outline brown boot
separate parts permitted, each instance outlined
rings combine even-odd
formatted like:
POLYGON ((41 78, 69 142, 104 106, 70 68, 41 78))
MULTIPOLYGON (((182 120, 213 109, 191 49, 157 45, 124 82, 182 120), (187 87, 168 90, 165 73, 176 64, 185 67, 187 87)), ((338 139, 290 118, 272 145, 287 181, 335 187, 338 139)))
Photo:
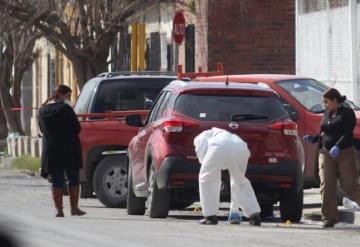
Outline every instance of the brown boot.
POLYGON ((64 217, 63 208, 63 188, 53 188, 52 191, 53 199, 55 207, 57 211, 56 217, 64 217))
POLYGON ((79 197, 79 186, 69 186, 69 194, 71 210, 71 215, 74 216, 81 216, 86 214, 87 213, 79 209, 78 205, 79 197))

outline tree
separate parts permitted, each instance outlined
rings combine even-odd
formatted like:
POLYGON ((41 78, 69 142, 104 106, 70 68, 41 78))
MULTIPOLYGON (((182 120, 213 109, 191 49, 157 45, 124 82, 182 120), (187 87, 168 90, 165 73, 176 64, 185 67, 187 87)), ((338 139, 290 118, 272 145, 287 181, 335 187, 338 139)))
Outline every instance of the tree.
POLYGON ((0 4, 5 12, 15 18, 25 23, 30 23, 40 30, 49 41, 72 62, 77 81, 81 89, 86 81, 100 73, 107 71, 107 60, 110 48, 117 34, 121 31, 126 29, 126 19, 140 9, 144 9, 158 2, 160 0, 36 0, 0 0, 0 4))
MULTIPOLYGON (((0 111, 0 141, 6 138, 8 134, 8 131, 6 123, 6 119, 4 115, 3 111, 0 111)), ((0 105, 1 107, 1 102, 0 105)))
POLYGON ((32 64, 36 56, 36 51, 34 51, 35 41, 42 35, 30 25, 25 24, 7 15, 1 14, 0 17, 1 22, 0 27, 0 96, 1 107, 7 123, 9 133, 16 132, 22 135, 24 134, 20 118, 20 112, 16 112, 12 111, 12 108, 21 106, 21 82, 24 74, 32 64))

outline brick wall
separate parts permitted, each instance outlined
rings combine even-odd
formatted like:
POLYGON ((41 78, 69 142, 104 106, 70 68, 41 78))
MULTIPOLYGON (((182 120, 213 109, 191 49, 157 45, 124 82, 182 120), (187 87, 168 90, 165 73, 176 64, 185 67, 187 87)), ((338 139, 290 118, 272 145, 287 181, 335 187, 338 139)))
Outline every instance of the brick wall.
POLYGON ((209 0, 208 7, 208 61, 210 69, 214 69, 217 62, 224 62, 225 70, 226 73, 295 73, 295 1, 289 0, 209 0))

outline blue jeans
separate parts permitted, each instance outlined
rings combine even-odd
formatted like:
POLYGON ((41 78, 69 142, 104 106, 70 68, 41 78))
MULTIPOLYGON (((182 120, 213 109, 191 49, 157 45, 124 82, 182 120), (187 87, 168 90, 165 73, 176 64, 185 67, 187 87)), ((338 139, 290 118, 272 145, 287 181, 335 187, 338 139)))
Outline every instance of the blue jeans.
POLYGON ((79 169, 58 169, 60 170, 51 171, 50 173, 52 180, 52 187, 55 188, 62 188, 64 187, 65 179, 65 172, 66 174, 69 186, 78 186, 79 184, 79 169))

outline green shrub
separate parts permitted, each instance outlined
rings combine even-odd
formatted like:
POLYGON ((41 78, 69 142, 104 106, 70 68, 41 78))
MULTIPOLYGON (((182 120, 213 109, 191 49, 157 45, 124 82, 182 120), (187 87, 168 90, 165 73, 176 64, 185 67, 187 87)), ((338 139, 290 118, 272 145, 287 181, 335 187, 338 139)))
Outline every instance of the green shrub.
POLYGON ((5 157, 6 156, 9 156, 9 152, 7 147, 5 147, 3 152, 4 152, 5 157))
POLYGON ((22 156, 18 157, 13 160, 12 159, 11 166, 14 168, 22 170, 27 170, 33 172, 38 172, 41 165, 40 159, 39 158, 35 158, 27 155, 26 156, 22 156))

